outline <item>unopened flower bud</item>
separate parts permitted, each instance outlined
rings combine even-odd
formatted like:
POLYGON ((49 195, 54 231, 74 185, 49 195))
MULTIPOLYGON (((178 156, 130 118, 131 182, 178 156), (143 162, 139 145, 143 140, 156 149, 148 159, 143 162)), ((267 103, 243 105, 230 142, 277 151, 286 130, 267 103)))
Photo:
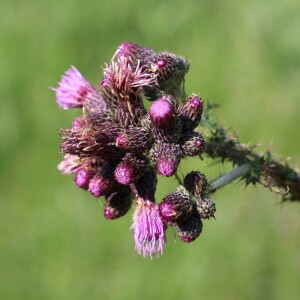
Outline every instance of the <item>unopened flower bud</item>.
POLYGON ((187 194, 177 191, 171 193, 164 197, 162 201, 159 205, 160 214, 163 219, 167 222, 176 222, 182 220, 184 220, 191 216, 193 209, 193 203, 191 199, 187 194))
POLYGON ((158 53, 151 62, 149 71, 156 76, 157 82, 147 85, 143 87, 145 97, 151 101, 155 100, 163 94, 169 94, 181 97, 184 93, 182 87, 183 79, 189 68, 189 64, 186 58, 185 58, 166 51, 158 53))
POLYGON ((127 129, 121 132, 117 138, 116 141, 116 146, 122 149, 132 152, 142 153, 143 152, 149 147, 150 141, 149 136, 149 132, 145 129, 141 127, 132 127, 132 126, 127 129))
POLYGON ((168 101, 166 96, 163 96, 163 97, 153 102, 150 108, 149 112, 151 120, 153 123, 160 127, 167 127, 171 125, 173 120, 174 120, 174 106, 168 101))
POLYGON ((189 65, 186 58, 179 56, 176 55, 170 52, 164 51, 166 52, 160 52, 157 57, 152 68, 156 71, 158 75, 158 82, 160 83, 167 80, 172 79, 182 79, 184 75, 188 70, 189 69, 189 65))
POLYGON ((91 179, 92 179, 95 174, 95 170, 91 169, 87 169, 83 168, 77 171, 74 177, 74 183, 79 187, 87 190, 89 187, 89 183, 91 179))
POLYGON ((198 214, 193 214, 192 216, 185 221, 178 223, 176 227, 178 234, 183 242, 188 243, 189 243, 195 240, 201 234, 203 225, 201 220, 198 214))
POLYGON ((214 215, 216 211, 216 206, 214 202, 211 199, 207 198, 202 199, 204 200, 200 199, 197 203, 197 209, 202 219, 208 219, 212 217, 214 217, 214 215))
POLYGON ((110 192, 115 183, 113 179, 113 173, 115 166, 115 165, 108 162, 98 161, 94 162, 94 166, 97 171, 96 175, 90 180, 88 189, 93 196, 98 197, 105 195, 110 192))
POLYGON ((114 174, 115 174, 115 178, 119 183, 124 185, 128 185, 136 181, 144 172, 149 163, 148 159, 145 156, 141 155, 134 155, 129 153, 128 152, 122 160, 122 161, 117 167, 114 174))
POLYGON ((182 156, 182 152, 179 145, 178 144, 168 143, 159 143, 153 148, 155 148, 154 152, 157 158, 157 166, 159 174, 169 177, 175 174, 180 161, 182 156))
POLYGON ((89 181, 89 185, 88 189, 91 194, 95 197, 97 197, 97 198, 106 194, 110 189, 112 185, 112 182, 110 178, 106 178, 98 174, 97 174, 89 181))
POLYGON ((194 156, 198 155, 202 153, 205 147, 205 142, 203 137, 200 133, 196 132, 192 132, 186 135, 185 134, 183 145, 182 143, 182 148, 184 155, 189 156, 194 156))
POLYGON ((196 171, 192 171, 185 176, 184 181, 184 186, 187 190, 189 192, 195 196, 197 197, 201 197, 206 191, 208 184, 205 175, 200 172, 196 171))
POLYGON ((156 142, 157 143, 179 143, 182 135, 182 129, 180 120, 175 116, 171 123, 167 124, 165 127, 160 127, 156 125, 152 124, 151 130, 153 138, 156 142))
POLYGON ((118 48, 117 53, 118 58, 120 58, 123 56, 130 58, 137 61, 138 59, 142 63, 149 61, 150 59, 155 57, 156 53, 151 49, 143 47, 139 45, 127 42, 124 42, 120 44, 118 48))
POLYGON ((111 193, 110 195, 106 196, 106 202, 105 206, 103 210, 104 216, 106 219, 111 220, 118 218, 124 215, 128 212, 131 207, 132 201, 132 197, 129 190, 120 188, 115 192, 111 193))
POLYGON ((115 173, 115 179, 121 184, 127 185, 133 182, 135 173, 136 172, 138 171, 135 165, 131 164, 128 162, 124 163, 123 163, 117 166, 115 173))
POLYGON ((165 158, 163 158, 159 160, 157 165, 158 167, 158 171, 160 175, 168 177, 173 176, 176 172, 178 166, 178 162, 177 159, 165 158))
POLYGON ((200 98, 196 96, 192 96, 187 99, 178 109, 178 113, 182 123, 183 130, 184 132, 191 131, 197 127, 201 119, 203 107, 203 100, 200 98))
POLYGON ((140 124, 141 119, 147 114, 146 110, 143 105, 142 100, 140 96, 136 96, 134 97, 132 96, 130 100, 130 105, 126 102, 121 102, 119 103, 117 108, 114 112, 115 121, 121 125, 124 128, 139 126, 140 124))

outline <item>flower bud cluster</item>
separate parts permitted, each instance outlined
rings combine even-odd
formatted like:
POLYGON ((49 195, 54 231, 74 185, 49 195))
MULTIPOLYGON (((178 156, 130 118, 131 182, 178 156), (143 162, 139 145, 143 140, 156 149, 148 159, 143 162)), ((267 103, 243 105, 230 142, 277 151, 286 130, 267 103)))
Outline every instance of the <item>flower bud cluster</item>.
POLYGON ((201 220, 213 217, 216 210, 214 202, 207 197, 207 192, 208 184, 205 175, 200 172, 192 171, 185 176, 183 186, 179 186, 176 192, 173 192, 164 197, 164 198, 159 205, 160 215, 166 223, 176 228, 178 234, 183 242, 188 243, 192 242, 201 234, 203 225, 201 220))
POLYGON ((103 213, 105 218, 111 220, 125 215, 130 209, 133 199, 135 199, 135 210, 132 227, 137 251, 145 256, 153 256, 162 253, 166 239, 165 231, 168 224, 176 224, 180 237, 187 242, 192 241, 195 235, 200 234, 202 227, 201 219, 210 214, 213 206, 206 200, 205 204, 195 204, 190 195, 192 194, 202 199, 202 194, 197 196, 199 187, 192 187, 189 179, 184 192, 179 190, 167 196, 159 208, 155 201, 157 174, 164 176, 171 176, 175 174, 182 158, 199 155, 203 152, 205 144, 204 138, 196 129, 201 119, 204 100, 193 94, 182 102, 184 77, 190 67, 187 59, 167 51, 157 53, 151 49, 130 43, 122 43, 118 48, 112 60, 104 69, 99 89, 92 86, 75 67, 71 67, 64 75, 55 90, 57 104, 63 109, 82 108, 82 114, 73 121, 71 128, 61 130, 62 140, 59 151, 65 156, 58 169, 65 174, 74 174, 74 183, 80 188, 87 190, 94 198, 104 196, 105 202, 103 213), (152 101, 148 111, 145 106, 143 99, 152 101))

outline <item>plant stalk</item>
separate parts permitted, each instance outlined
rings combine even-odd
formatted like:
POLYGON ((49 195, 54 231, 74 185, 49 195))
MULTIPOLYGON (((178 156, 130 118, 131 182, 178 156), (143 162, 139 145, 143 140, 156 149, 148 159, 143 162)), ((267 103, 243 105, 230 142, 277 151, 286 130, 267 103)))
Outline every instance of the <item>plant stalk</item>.
POLYGON ((221 176, 215 180, 210 183, 209 190, 210 193, 214 193, 217 190, 229 184, 235 180, 248 174, 251 169, 250 165, 248 164, 244 164, 235 169, 228 173, 221 176))

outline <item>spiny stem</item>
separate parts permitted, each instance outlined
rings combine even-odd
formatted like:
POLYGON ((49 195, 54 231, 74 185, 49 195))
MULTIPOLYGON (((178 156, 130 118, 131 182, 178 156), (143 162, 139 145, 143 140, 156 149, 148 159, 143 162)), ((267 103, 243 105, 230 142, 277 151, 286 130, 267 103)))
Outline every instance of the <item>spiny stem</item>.
POLYGON ((203 124, 210 133, 205 137, 206 145, 205 151, 208 157, 215 159, 221 159, 222 162, 229 161, 238 166, 249 165, 250 171, 244 175, 246 185, 259 183, 270 190, 283 196, 283 200, 300 201, 300 172, 289 166, 288 162, 277 160, 271 153, 269 149, 263 153, 258 153, 254 151, 254 146, 245 145, 240 143, 237 137, 227 133, 225 129, 219 124, 210 118, 210 113, 211 107, 208 107, 204 112, 203 124))
POLYGON ((209 190, 210 193, 214 193, 217 190, 229 184, 235 180, 248 174, 251 169, 250 165, 248 164, 244 164, 235 169, 228 173, 221 176, 215 180, 210 183, 209 190))

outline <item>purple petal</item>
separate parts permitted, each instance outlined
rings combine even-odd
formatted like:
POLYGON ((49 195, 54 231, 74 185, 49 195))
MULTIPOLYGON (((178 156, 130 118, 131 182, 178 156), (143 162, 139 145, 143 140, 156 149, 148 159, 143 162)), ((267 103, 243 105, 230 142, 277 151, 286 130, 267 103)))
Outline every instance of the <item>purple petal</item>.
POLYGON ((150 256, 152 259, 154 256, 156 252, 158 256, 162 254, 163 250, 166 240, 165 230, 165 226, 159 214, 158 207, 155 203, 148 200, 144 200, 141 198, 137 198, 136 204, 136 208, 133 219, 133 223, 131 229, 133 230, 135 242, 135 247, 138 253, 146 257, 150 256))

